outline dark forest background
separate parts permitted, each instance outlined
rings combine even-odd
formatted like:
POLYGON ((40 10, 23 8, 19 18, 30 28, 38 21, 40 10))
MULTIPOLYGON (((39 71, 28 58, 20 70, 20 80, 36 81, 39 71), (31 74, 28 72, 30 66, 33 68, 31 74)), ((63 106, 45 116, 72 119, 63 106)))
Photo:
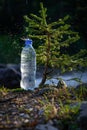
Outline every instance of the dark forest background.
POLYGON ((87 1, 85 0, 0 0, 0 35, 5 35, 9 34, 16 35, 21 35, 23 34, 24 24, 24 15, 30 15, 30 13, 32 13, 37 14, 39 9, 40 9, 40 2, 43 2, 44 6, 47 7, 48 11, 48 21, 50 21, 50 22, 58 20, 60 18, 62 18, 67 15, 70 15, 70 21, 69 21, 72 26, 72 29, 75 31, 79 32, 80 38, 81 36, 80 41, 78 47, 83 48, 87 48, 87 1))

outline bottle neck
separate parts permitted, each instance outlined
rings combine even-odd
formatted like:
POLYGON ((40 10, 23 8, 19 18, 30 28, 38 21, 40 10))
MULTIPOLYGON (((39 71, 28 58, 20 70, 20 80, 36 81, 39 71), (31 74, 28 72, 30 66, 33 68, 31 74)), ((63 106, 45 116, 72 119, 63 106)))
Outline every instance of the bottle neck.
POLYGON ((26 44, 25 47, 32 47, 32 44, 26 44))

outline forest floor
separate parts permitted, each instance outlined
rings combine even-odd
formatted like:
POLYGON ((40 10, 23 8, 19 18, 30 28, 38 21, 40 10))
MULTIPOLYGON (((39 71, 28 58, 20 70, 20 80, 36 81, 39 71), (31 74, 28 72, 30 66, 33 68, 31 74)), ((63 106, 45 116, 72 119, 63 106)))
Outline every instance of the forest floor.
MULTIPOLYGON (((87 96, 87 90, 82 96, 80 93, 80 99, 78 99, 78 96, 80 92, 79 90, 77 94, 76 95, 74 89, 59 89, 57 92, 57 89, 48 92, 44 91, 42 91, 42 88, 37 88, 39 89, 34 90, 34 92, 21 90, 21 89, 12 90, 8 90, 4 88, 0 89, 0 130, 28 130, 37 130, 36 127, 37 125, 41 124, 45 124, 50 121, 52 125, 61 130, 68 130, 68 127, 72 126, 73 123, 76 128, 78 127, 76 123, 76 116, 78 115, 78 111, 75 110, 77 109, 69 110, 72 108, 68 107, 71 103, 75 103, 81 101, 81 98, 83 101, 86 94, 87 96), (65 105, 67 106, 63 107, 63 105, 65 105), (66 122, 65 124, 63 123, 66 122), (65 104, 69 104, 67 105, 65 104)), ((74 130, 76 130, 75 128, 74 130)))

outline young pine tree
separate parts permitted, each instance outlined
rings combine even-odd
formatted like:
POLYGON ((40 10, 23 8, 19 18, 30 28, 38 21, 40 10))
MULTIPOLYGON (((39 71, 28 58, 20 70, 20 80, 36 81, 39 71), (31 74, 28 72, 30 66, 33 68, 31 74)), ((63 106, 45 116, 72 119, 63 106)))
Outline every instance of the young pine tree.
MULTIPOLYGON (((78 33, 71 30, 71 27, 68 23, 67 25, 67 21, 69 17, 70 16, 67 16, 62 19, 60 19, 57 21, 50 23, 47 22, 47 9, 43 7, 43 5, 41 2, 40 6, 41 8, 39 12, 40 15, 38 16, 34 14, 31 14, 31 17, 25 16, 25 21, 27 22, 26 31, 28 35, 28 37, 37 40, 35 39, 39 39, 42 43, 38 46, 37 51, 37 62, 44 64, 44 70, 42 80, 40 84, 41 87, 45 82, 49 73, 48 70, 49 66, 54 67, 56 66, 57 67, 61 68, 64 73, 67 67, 69 71, 72 67, 78 64, 78 62, 80 62, 82 63, 79 58, 79 54, 79 53, 74 56, 70 56, 67 52, 63 51, 65 49, 63 48, 68 48, 71 44, 76 42, 79 38, 79 37, 78 33), (77 58, 76 58, 77 56, 79 60, 77 63, 77 58)), ((83 50, 80 54, 83 55, 84 53, 84 51, 83 50)))

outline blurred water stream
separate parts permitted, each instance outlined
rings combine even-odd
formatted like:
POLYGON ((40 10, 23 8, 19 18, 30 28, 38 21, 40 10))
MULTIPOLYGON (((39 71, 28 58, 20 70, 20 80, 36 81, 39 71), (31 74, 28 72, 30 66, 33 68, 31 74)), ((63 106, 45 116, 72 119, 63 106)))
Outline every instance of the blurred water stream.
MULTIPOLYGON (((63 73, 65 74, 58 75, 57 71, 55 71, 57 72, 50 76, 53 78, 48 79, 45 84, 51 84, 49 85, 55 84, 56 86, 59 80, 58 79, 58 78, 62 78, 66 83, 68 87, 69 86, 75 87, 81 83, 82 82, 83 83, 87 83, 87 69, 83 70, 85 71, 74 71, 63 73)), ((36 72, 39 73, 39 76, 37 76, 36 81, 36 87, 38 87, 38 86, 41 81, 42 75, 41 77, 40 72, 36 72)))

